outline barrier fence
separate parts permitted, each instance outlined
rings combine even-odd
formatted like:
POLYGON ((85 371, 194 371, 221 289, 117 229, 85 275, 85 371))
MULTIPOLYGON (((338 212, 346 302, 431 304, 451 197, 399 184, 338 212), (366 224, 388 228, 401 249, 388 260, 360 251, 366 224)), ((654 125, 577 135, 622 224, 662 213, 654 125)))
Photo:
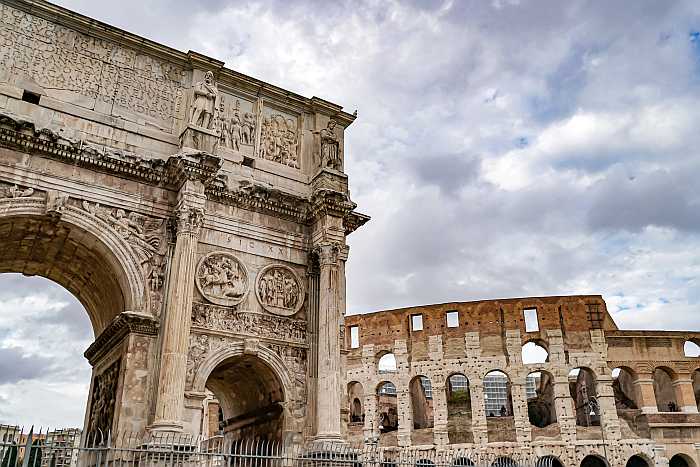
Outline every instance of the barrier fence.
POLYGON ((132 467, 148 465, 190 467, 428 467, 560 467, 559 462, 551 456, 537 457, 529 453, 501 450, 496 454, 492 451, 473 449, 430 449, 383 447, 368 443, 358 447, 335 443, 314 443, 304 446, 257 440, 229 440, 222 436, 205 439, 179 434, 138 435, 134 434, 119 436, 96 434, 81 434, 78 430, 30 431, 0 425, 0 467, 132 467))

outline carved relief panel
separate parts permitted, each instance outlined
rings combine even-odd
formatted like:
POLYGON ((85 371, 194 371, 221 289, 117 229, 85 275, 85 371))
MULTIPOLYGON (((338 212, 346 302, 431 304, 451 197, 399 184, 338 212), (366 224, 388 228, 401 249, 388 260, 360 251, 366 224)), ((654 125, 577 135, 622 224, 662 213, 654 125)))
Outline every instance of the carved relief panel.
POLYGON ((299 137, 299 120, 298 116, 292 114, 268 107, 263 107, 260 124, 260 143, 258 149, 258 157, 264 159, 282 164, 296 169, 300 168, 299 157, 300 142, 299 137))
POLYGON ((261 270, 257 277, 255 290, 259 302, 264 309, 274 314, 284 316, 290 316, 295 314, 300 310, 303 305, 305 295, 298 277, 292 269, 286 266, 280 265, 269 265, 261 270))
POLYGON ((177 102, 181 100, 183 90, 188 85, 189 73, 175 65, 107 40, 91 37, 2 4, 0 35, 4 46, 0 52, 0 79, 29 77, 42 88, 42 93, 63 101, 100 112, 122 117, 135 122, 140 122, 145 118, 164 131, 173 132, 177 102))
POLYGON ((220 134, 219 147, 238 152, 248 156, 254 156, 254 151, 256 136, 257 118, 258 112, 256 102, 226 93, 221 93, 221 100, 219 106, 219 110, 218 129, 220 134))
POLYGON ((205 299, 213 303, 224 306, 232 306, 237 305, 243 301, 249 289, 249 282, 247 269, 243 263, 230 253, 219 251, 208 254, 201 259, 197 266, 195 278, 196 286, 205 299))
POLYGON ((99 375, 94 378, 91 397, 90 408, 90 414, 88 422, 88 433, 94 433, 99 430, 103 433, 111 432, 116 403, 120 366, 121 361, 117 360, 99 375))

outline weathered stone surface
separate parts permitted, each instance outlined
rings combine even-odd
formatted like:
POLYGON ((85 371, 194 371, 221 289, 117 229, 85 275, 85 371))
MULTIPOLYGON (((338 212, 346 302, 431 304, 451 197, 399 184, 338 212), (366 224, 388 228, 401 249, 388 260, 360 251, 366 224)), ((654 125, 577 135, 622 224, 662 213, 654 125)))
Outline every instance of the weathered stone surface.
POLYGON ((260 436, 301 442, 319 437, 340 441, 340 330, 345 300, 344 262, 347 256, 344 237, 369 219, 355 212, 342 170, 343 130, 355 120, 339 106, 316 98, 307 98, 225 68, 223 63, 195 52, 183 53, 39 0, 4 0, 0 6, 0 267, 0 271, 42 275, 66 287, 85 305, 97 338, 85 353, 93 367, 90 401, 86 411, 86 430, 119 431, 184 431, 199 435, 203 421, 208 427, 215 402, 224 411, 223 429, 228 437, 260 436), (319 157, 332 139, 333 170, 319 157), (336 122, 331 135, 324 129, 330 119, 336 122), (322 255, 322 268, 313 268, 322 255))

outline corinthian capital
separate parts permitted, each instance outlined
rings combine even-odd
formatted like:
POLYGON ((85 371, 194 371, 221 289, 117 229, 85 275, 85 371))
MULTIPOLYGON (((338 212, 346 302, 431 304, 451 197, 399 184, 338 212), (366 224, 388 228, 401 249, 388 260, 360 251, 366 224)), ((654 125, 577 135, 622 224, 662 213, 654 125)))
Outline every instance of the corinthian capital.
POLYGON ((341 258, 341 254, 344 250, 344 245, 337 242, 325 242, 314 246, 313 251, 318 257, 319 259, 320 266, 337 264, 341 258))
POLYGON ((180 207, 175 211, 176 231, 176 235, 189 234, 199 236, 204 218, 204 209, 197 207, 180 207))

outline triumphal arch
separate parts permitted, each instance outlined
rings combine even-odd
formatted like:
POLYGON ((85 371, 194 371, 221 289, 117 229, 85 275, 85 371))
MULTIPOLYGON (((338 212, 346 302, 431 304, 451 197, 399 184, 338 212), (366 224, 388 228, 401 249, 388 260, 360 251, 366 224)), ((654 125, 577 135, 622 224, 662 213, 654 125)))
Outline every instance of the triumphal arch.
POLYGON ((220 405, 223 431, 234 438, 252 437, 299 442, 315 439, 339 439, 342 386, 340 359, 345 301, 346 236, 369 219, 355 211, 343 166, 345 153, 344 132, 356 117, 320 98, 306 98, 224 67, 224 62, 192 52, 183 53, 39 0, 2 0, 0 12, 0 271, 44 276, 64 286, 83 303, 94 328, 95 341, 84 353, 94 369, 84 426, 87 431, 200 433, 206 417, 204 402, 214 397, 220 405))

